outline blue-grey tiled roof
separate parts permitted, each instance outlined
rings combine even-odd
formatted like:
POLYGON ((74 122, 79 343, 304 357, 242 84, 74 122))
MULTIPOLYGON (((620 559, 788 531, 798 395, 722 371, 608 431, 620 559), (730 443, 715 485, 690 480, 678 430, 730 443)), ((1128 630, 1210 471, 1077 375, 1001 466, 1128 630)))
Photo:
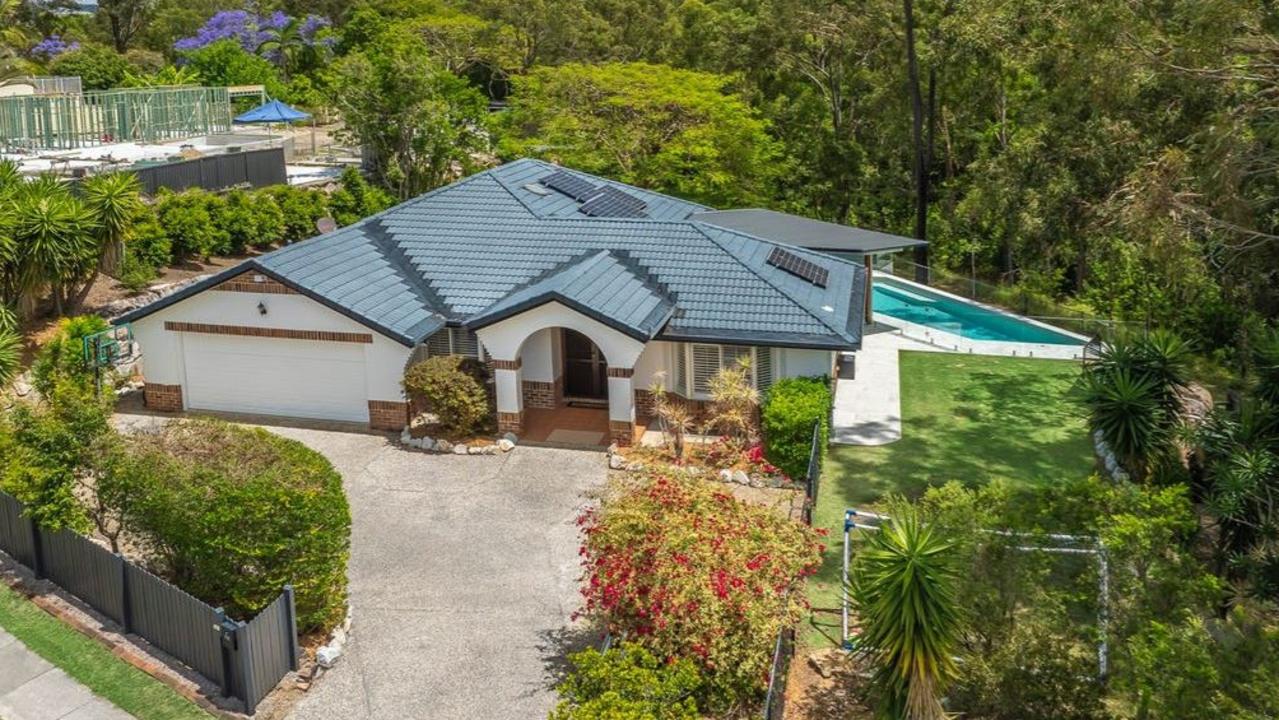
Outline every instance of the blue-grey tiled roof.
MULTIPOLYGON (((540 186, 536 181, 562 168, 527 158, 479 173, 339 230, 245 262, 406 344, 415 344, 444 324, 473 326, 552 295, 587 308, 633 335, 656 333, 661 338, 840 349, 859 346, 866 271, 859 265, 788 245, 783 248, 828 270, 827 286, 819 287, 766 263, 777 243, 687 218, 706 207, 581 173, 574 174, 598 186, 609 185, 644 200, 646 218, 590 217, 580 213, 578 202, 540 186), (605 276, 621 290, 615 294, 599 290, 605 276)), ((178 300, 171 296, 121 318, 132 320, 178 300)), ((208 286, 202 283, 178 294, 184 296, 208 286)))
POLYGON ((550 301, 557 301, 643 341, 651 340, 661 329, 674 311, 674 300, 622 251, 601 250, 557 268, 504 298, 468 320, 466 325, 471 328, 479 328, 550 301))

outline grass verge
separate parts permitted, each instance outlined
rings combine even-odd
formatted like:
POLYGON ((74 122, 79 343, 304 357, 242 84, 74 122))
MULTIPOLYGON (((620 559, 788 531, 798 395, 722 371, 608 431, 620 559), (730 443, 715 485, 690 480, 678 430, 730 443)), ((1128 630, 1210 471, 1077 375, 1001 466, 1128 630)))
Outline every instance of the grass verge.
POLYGON ((14 636, 31 650, 121 709, 141 720, 212 720, 210 715, 165 685, 117 657, 99 643, 64 624, 6 585, 0 584, 0 627, 14 636))

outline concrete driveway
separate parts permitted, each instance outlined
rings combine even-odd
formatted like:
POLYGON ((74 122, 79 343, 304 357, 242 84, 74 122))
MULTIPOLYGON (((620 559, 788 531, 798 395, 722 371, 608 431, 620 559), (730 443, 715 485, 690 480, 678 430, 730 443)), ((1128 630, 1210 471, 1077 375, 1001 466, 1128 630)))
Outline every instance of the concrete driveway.
POLYGON ((353 515, 352 553, 349 570, 353 625, 345 656, 301 700, 290 716, 301 720, 504 718, 524 720, 545 717, 555 702, 553 683, 565 654, 594 639, 571 625, 571 614, 578 606, 578 532, 574 520, 585 501, 584 492, 605 482, 605 462, 599 453, 522 446, 503 456, 432 455, 403 450, 382 436, 272 426, 271 431, 302 441, 326 455, 344 477, 353 515))

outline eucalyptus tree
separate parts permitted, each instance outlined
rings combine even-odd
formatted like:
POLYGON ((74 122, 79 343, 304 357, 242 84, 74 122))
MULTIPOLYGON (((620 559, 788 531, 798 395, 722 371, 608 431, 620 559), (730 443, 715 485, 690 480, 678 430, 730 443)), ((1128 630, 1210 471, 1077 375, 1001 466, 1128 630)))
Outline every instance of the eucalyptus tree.
POLYGON ((875 667, 873 682, 880 694, 879 714, 895 720, 940 720, 948 716, 941 701, 947 686, 958 675, 955 660, 960 636, 961 618, 956 588, 959 579, 954 564, 955 546, 930 525, 912 503, 890 502, 892 517, 876 532, 869 532, 850 573, 850 594, 862 629, 853 641, 875 667))

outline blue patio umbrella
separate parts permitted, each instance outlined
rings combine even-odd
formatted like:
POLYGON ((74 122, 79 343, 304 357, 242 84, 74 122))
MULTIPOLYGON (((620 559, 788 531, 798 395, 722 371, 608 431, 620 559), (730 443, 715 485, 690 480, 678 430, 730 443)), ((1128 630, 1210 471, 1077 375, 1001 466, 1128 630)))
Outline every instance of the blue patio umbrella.
POLYGON ((233 122, 244 124, 262 124, 279 123, 310 119, 312 115, 297 110, 278 100, 272 100, 264 104, 235 117, 233 122))

